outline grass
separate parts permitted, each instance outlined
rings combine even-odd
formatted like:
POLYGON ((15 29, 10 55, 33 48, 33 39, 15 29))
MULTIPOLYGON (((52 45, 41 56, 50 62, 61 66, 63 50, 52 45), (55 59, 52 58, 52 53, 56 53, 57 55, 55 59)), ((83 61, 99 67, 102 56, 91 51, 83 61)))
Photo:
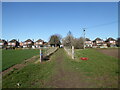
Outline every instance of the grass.
MULTIPOLYGON (((91 83, 97 83, 94 85, 90 87, 95 88, 117 88, 118 82, 118 59, 110 56, 108 56, 99 52, 94 49, 86 49, 84 50, 75 50, 75 55, 76 59, 74 60, 71 59, 71 57, 67 56, 66 53, 61 50, 63 53, 64 63, 63 61, 62 65, 65 69, 66 70, 72 70, 75 72, 82 73, 80 74, 89 78, 83 78, 86 80, 91 83), (79 59, 81 57, 87 57, 90 59, 86 61, 83 61, 79 59)), ((51 61, 40 64, 35 64, 33 63, 29 64, 22 69, 20 70, 14 70, 10 73, 3 77, 3 88, 28 88, 26 87, 33 88, 43 88, 48 86, 44 86, 46 82, 48 82, 53 74, 57 72, 55 68, 56 63, 55 58, 57 58, 58 57, 60 53, 58 52, 52 55, 54 56, 51 57, 51 61), (21 85, 16 85, 19 83, 21 85)))
POLYGON ((51 75, 53 70, 52 70, 54 65, 54 61, 50 62, 46 62, 45 64, 30 64, 21 70, 19 71, 20 70, 15 71, 10 74, 7 75, 3 77, 3 88, 29 88, 27 87, 32 88, 40 88, 44 87, 45 82, 47 82, 49 80, 50 76, 51 75), (19 82, 19 86, 17 85, 19 82))
POLYGON ((108 56, 99 52, 98 52, 94 49, 87 49, 83 50, 75 50, 75 54, 76 60, 68 60, 70 61, 66 60, 66 61, 69 65, 71 67, 72 65, 72 68, 75 68, 73 69, 84 74, 85 75, 90 77, 91 78, 91 82, 95 82, 98 86, 99 87, 117 87, 118 83, 118 59, 111 56, 108 56), (90 59, 86 61, 84 61, 80 60, 80 57, 87 57, 90 59))
POLYGON ((39 55, 39 50, 27 49, 23 50, 2 50, 2 70, 4 70, 16 64, 20 63, 25 60, 32 57, 32 56, 39 55))

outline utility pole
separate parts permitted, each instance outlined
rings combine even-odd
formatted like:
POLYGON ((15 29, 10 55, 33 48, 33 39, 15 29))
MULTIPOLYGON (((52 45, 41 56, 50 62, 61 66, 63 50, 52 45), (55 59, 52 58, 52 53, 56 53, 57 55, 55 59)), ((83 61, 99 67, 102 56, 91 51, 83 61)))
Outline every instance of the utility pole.
POLYGON ((85 28, 83 28, 84 40, 83 45, 84 50, 85 48, 85 28))

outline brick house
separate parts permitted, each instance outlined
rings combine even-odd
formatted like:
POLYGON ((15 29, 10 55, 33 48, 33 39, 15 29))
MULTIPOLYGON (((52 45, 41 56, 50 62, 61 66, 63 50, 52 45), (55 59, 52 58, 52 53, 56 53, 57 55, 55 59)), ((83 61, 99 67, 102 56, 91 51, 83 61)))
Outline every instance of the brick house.
POLYGON ((98 47, 103 46, 104 42, 102 39, 98 38, 97 37, 94 41, 93 39, 93 46, 94 46, 98 47))
POLYGON ((91 48, 93 44, 93 42, 88 38, 86 38, 85 43, 85 47, 87 48, 91 48))
POLYGON ((20 45, 20 47, 23 47, 24 44, 21 40, 20 45))
MULTIPOLYGON (((23 42, 23 48, 31 48, 34 44, 34 43, 31 39, 27 39, 27 40, 23 42)), ((21 42, 21 44, 22 44, 22 43, 21 42)))
POLYGON ((19 41, 18 41, 15 39, 14 39, 10 41, 9 40, 8 45, 10 47, 19 47, 19 41))
POLYGON ((2 40, 0 38, 0 48, 6 48, 8 43, 6 42, 8 41, 2 40))
POLYGON ((110 37, 111 38, 109 38, 105 41, 108 47, 111 47, 116 46, 116 41, 118 41, 114 39, 110 37))
POLYGON ((37 48, 39 48, 44 46, 44 41, 40 39, 38 40, 34 43, 34 46, 37 48))

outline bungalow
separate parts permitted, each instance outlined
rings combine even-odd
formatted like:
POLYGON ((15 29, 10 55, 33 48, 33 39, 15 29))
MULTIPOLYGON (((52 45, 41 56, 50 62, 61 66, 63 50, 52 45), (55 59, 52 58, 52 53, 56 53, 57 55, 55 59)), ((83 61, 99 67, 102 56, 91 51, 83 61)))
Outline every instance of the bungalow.
POLYGON ((18 47, 19 46, 19 42, 15 39, 14 39, 10 41, 9 40, 8 45, 10 47, 18 47))
POLYGON ((93 46, 94 46, 98 47, 103 46, 104 42, 102 39, 98 38, 97 37, 94 41, 93 39, 93 46))
POLYGON ((110 37, 111 38, 109 38, 104 42, 106 42, 108 47, 111 47, 116 46, 116 40, 110 37))
POLYGON ((89 38, 86 38, 85 43, 85 47, 87 48, 91 48, 93 43, 89 38))
POLYGON ((39 48, 44 46, 44 41, 40 39, 38 40, 34 43, 34 44, 36 48, 39 48))
POLYGON ((24 42, 23 43, 23 48, 31 48, 34 44, 34 42, 30 39, 29 39, 24 42))
POLYGON ((7 45, 8 44, 7 41, 3 40, 0 39, 0 48, 5 48, 7 45))

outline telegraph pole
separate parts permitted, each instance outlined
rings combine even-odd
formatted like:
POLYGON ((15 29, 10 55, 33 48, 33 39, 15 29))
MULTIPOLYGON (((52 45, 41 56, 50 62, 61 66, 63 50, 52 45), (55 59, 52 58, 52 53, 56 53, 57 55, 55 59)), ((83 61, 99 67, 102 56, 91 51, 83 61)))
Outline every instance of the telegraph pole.
POLYGON ((84 50, 85 48, 85 28, 83 28, 84 40, 83 45, 84 50))

